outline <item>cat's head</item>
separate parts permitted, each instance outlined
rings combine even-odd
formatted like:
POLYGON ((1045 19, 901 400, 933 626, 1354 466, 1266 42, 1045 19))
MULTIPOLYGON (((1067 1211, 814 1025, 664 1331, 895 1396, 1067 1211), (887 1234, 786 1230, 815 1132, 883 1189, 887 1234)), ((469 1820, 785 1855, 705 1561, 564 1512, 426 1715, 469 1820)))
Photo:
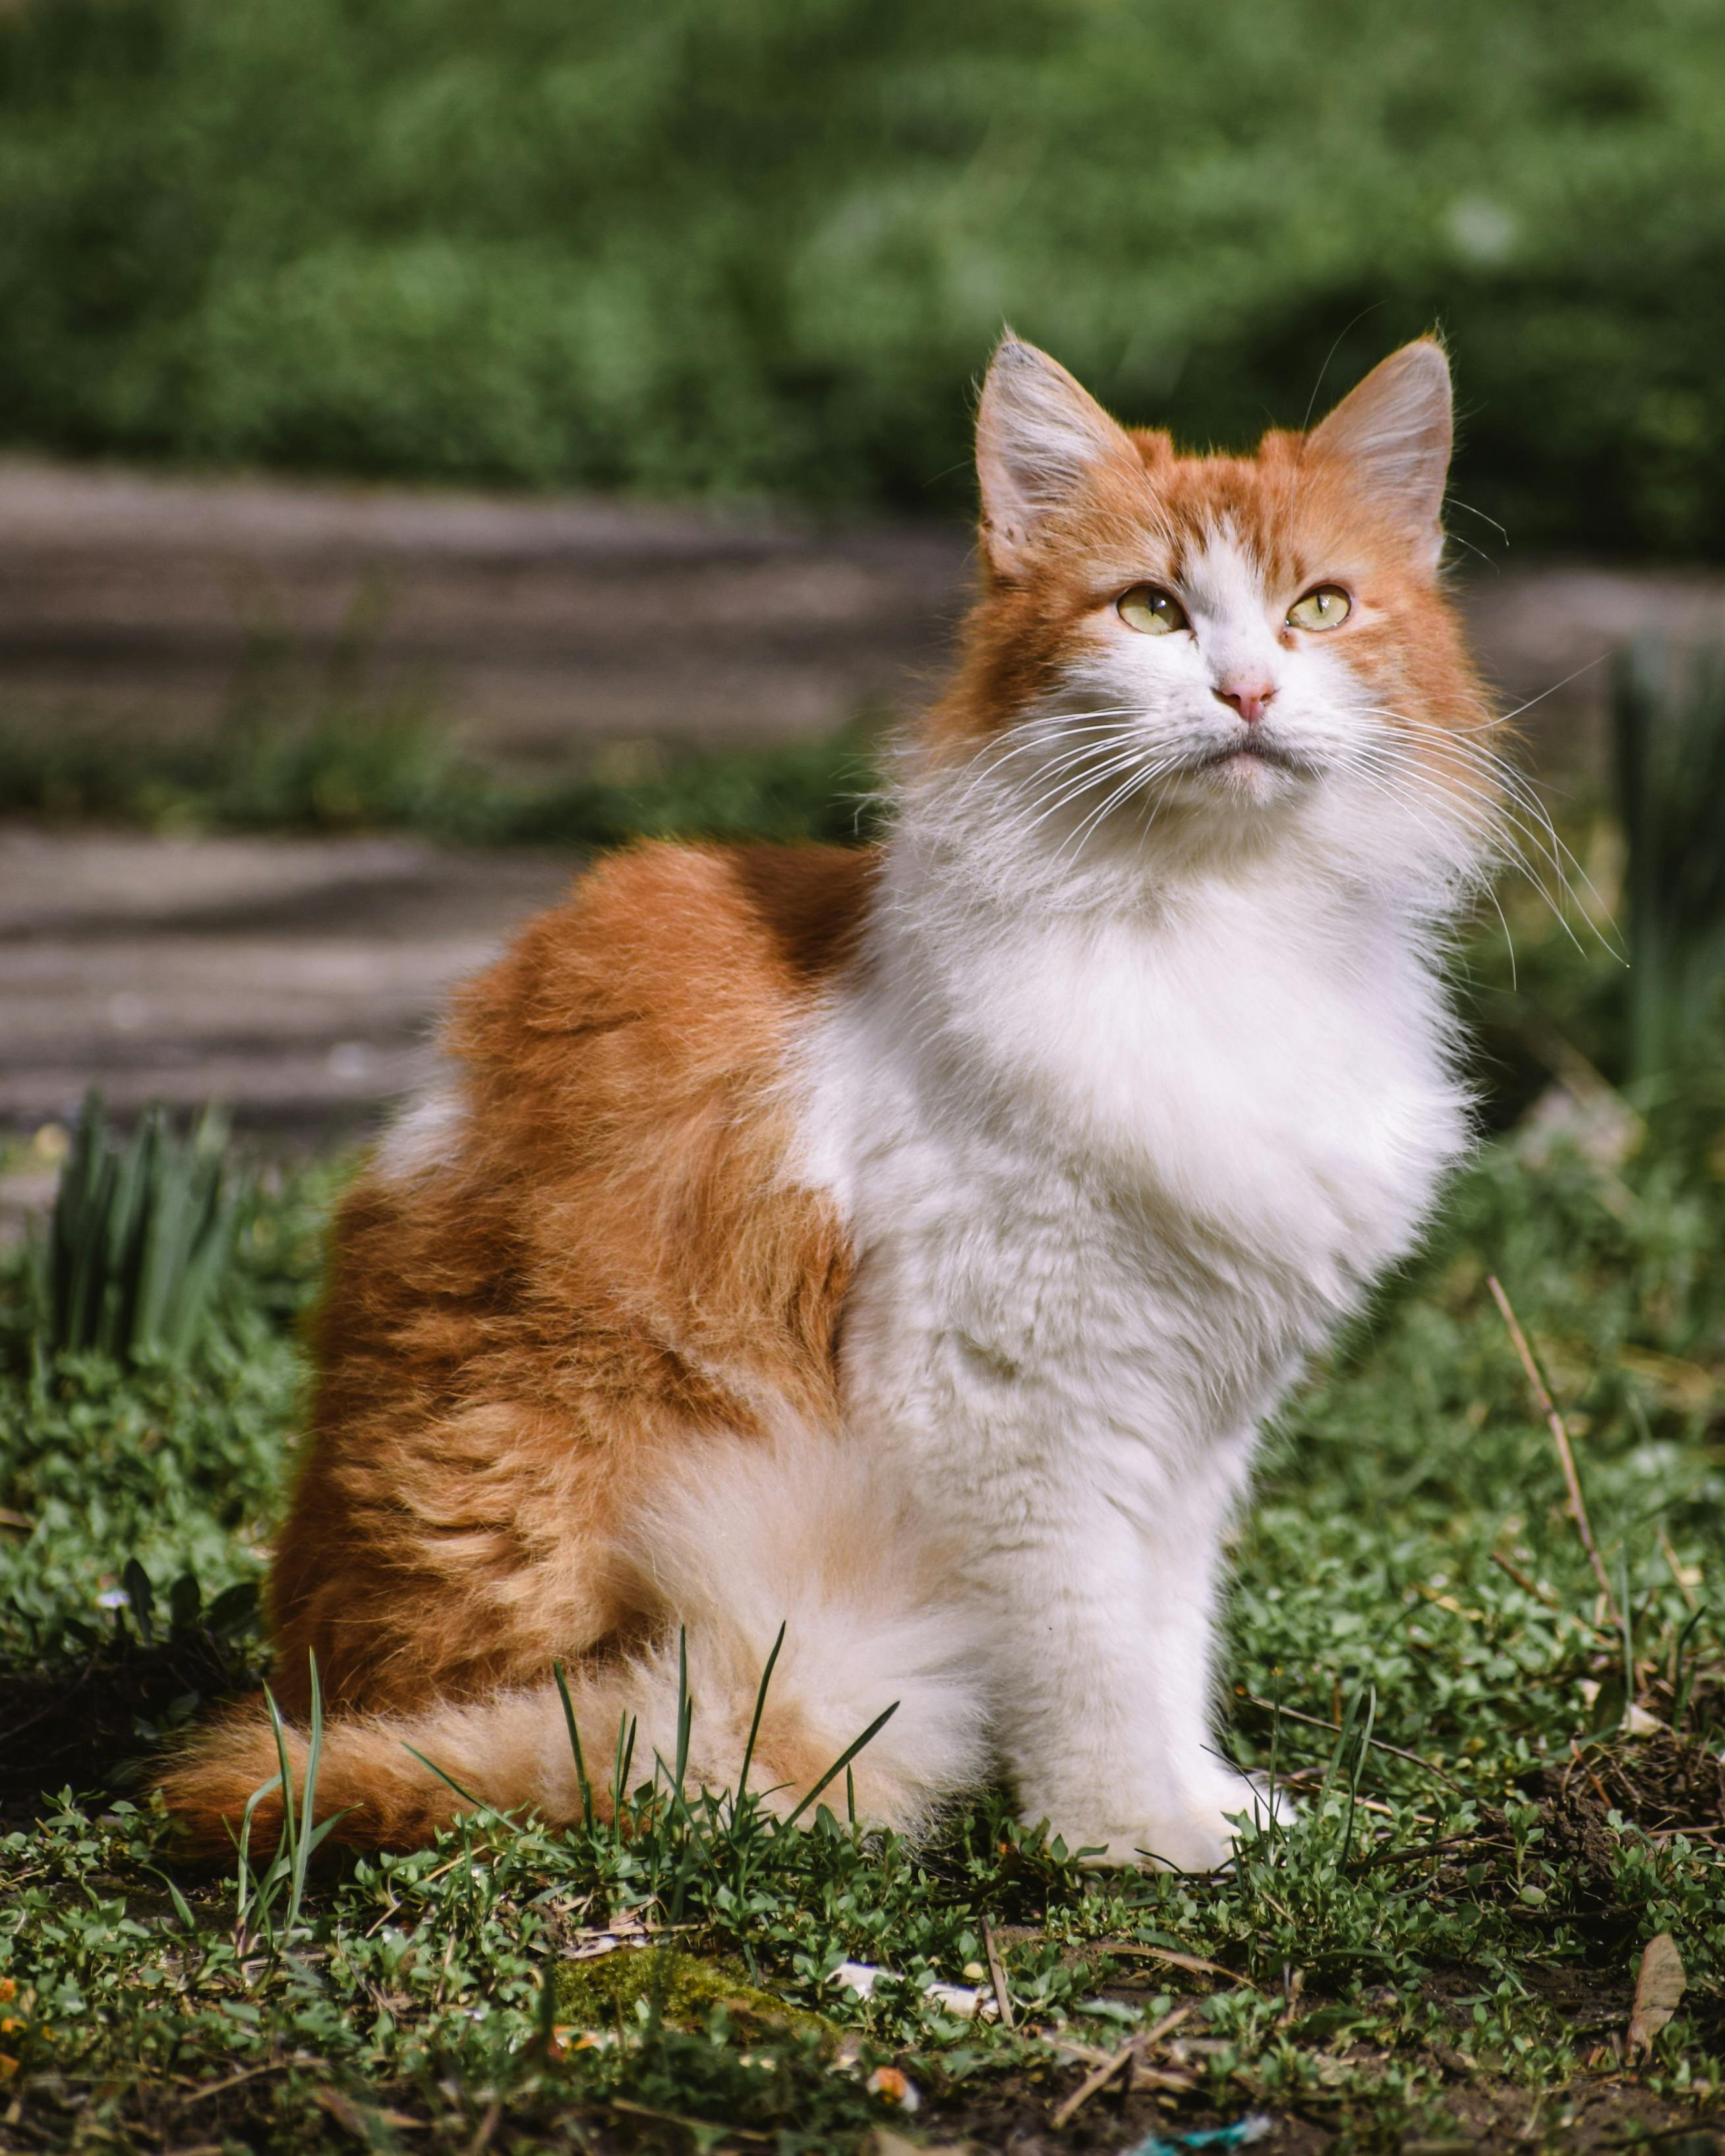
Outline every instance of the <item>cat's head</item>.
POLYGON ((987 779, 998 810, 1055 839, 1070 860, 1182 838, 1188 845, 1250 844, 1295 825, 1454 855, 1459 865, 1491 819, 1490 715, 1439 582, 1442 503, 1452 435, 1450 371, 1438 343, 1421 339, 1390 356, 1311 432, 1270 432, 1249 456, 1181 454, 1165 433, 1122 429, 1057 362, 1009 335, 997 350, 982 393, 977 432, 985 592, 970 621, 965 667, 937 720, 937 762, 987 779))

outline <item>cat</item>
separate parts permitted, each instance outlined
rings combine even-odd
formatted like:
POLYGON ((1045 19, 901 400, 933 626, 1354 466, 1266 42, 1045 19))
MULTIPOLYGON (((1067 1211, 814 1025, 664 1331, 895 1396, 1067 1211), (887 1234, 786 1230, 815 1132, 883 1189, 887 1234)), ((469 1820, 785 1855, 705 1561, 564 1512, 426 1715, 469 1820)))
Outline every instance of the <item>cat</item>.
MULTIPOLYGON (((1009 332, 991 360, 977 413, 981 579, 952 685, 903 751, 884 842, 863 849, 645 844, 606 856, 453 1002, 446 1081, 385 1135, 336 1224, 307 1445, 274 1560, 275 1687, 301 1776, 314 1654, 326 1712, 316 1801, 350 1844, 417 1845, 463 1807, 460 1789, 500 1810, 572 1823, 583 1804, 552 1665, 562 1661, 596 1784, 629 1726, 640 1765, 677 1754, 680 1642, 686 1641, 692 1785, 734 1787, 777 1635, 750 1781, 788 1811, 877 1716, 894 1710, 851 1768, 860 1815, 916 1832, 959 1794, 1003 1775, 1019 1812, 1096 1862, 1214 1868, 1261 1793, 1219 1752, 1212 1726, 1224 1536, 1246 1493, 1258 1430, 1311 1355, 1415 1239, 1470 1127, 1440 971, 1444 929, 1490 859, 1495 805, 1478 740, 1494 723, 1439 576, 1452 398, 1445 356, 1427 338, 1392 354, 1310 433, 1271 432, 1247 457, 1178 454, 1165 434, 1121 428, 1055 360, 1009 332)), ((196 1734, 162 1779, 189 1846, 218 1850, 277 1763, 270 1723, 254 1701, 196 1734)))

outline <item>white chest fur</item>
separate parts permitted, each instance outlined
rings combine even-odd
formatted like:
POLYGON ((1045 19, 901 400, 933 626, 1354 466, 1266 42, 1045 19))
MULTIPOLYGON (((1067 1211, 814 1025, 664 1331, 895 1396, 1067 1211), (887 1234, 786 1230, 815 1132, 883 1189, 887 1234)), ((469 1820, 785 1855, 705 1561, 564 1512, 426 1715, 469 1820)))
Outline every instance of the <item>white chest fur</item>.
POLYGON ((1133 919, 980 917, 933 939, 903 927, 880 936, 868 973, 827 1014, 809 1066, 809 1164, 840 1201, 862 1260, 845 1349, 854 1410, 899 1438, 963 1420, 1056 1413, 1065 1435, 1137 1427, 1177 1448, 1229 1434, 1262 1411, 1291 1361, 1350 1306, 1371 1275, 1405 1249, 1464 1131, 1463 1104, 1444 1066, 1439 993, 1414 943, 1358 907, 1297 906, 1290 890, 1216 883, 1153 915, 1133 919))
POLYGON ((1445 1068, 1443 1005, 1417 941, 1387 914, 1260 881, 1188 891, 1180 905, 1124 918, 897 903, 883 907, 868 964, 823 1016, 806 1055, 803 1171, 838 1199, 860 1257, 839 1350, 847 1433, 923 1502, 951 1551, 951 1593, 986 1612, 999 1744, 1029 1820, 1049 1815, 1068 1837, 1209 1863, 1250 1789, 1216 1763, 1207 1736, 1212 1616, 1221 1535, 1247 1474, 1255 1431, 1299 1364, 1383 1265, 1406 1249, 1465 1131, 1465 1104, 1445 1068))

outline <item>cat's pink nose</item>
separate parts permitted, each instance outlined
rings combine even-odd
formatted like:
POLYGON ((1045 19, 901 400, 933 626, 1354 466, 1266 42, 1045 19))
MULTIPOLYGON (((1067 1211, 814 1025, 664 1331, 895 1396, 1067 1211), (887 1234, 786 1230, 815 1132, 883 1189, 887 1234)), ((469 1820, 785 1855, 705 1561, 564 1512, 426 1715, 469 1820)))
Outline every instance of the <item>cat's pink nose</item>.
POLYGON ((1213 690, 1217 698, 1234 709, 1241 719, 1250 724, 1259 721, 1276 693, 1274 685, 1266 680, 1252 684, 1222 684, 1213 690))

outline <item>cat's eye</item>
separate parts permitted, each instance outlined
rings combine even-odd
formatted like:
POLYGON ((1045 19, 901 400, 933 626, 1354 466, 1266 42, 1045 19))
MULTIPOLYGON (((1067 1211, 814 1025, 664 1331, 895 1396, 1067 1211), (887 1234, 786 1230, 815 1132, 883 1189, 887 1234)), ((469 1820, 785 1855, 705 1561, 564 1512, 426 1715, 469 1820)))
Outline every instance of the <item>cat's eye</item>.
POLYGON ((1117 610, 1122 620, 1131 628, 1147 634, 1160 635, 1189 627, 1184 612, 1171 594, 1158 587, 1142 584, 1128 591, 1117 601, 1117 610))
POLYGON ((1350 615, 1353 603, 1348 593, 1339 586, 1328 584, 1317 587, 1300 598, 1288 612, 1287 626, 1310 630, 1327 630, 1338 625, 1350 615))

